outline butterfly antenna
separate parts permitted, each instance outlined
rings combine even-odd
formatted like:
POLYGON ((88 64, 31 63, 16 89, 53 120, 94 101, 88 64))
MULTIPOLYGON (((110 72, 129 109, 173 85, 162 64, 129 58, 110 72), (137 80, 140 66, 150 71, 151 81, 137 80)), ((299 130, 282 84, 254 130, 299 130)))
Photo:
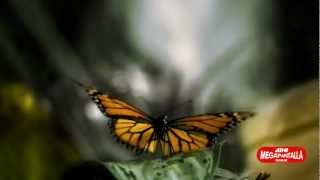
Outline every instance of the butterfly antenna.
POLYGON ((90 95, 94 94, 98 92, 93 86, 84 85, 84 84, 78 81, 74 80, 73 80, 75 84, 76 84, 84 89, 85 89, 86 92, 90 95))

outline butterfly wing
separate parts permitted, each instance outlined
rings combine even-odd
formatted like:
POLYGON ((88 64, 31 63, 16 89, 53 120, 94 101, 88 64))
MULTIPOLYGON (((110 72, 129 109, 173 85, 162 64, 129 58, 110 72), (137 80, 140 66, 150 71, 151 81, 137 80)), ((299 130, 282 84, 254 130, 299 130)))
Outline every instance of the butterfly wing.
POLYGON ((142 121, 148 121, 149 117, 146 113, 131 105, 125 102, 115 98, 113 98, 107 95, 102 93, 96 89, 91 87, 87 88, 86 87, 86 91, 99 108, 103 114, 104 113, 107 117, 114 119, 112 118, 120 118, 127 117, 131 119, 134 119, 142 121))
POLYGON ((123 143, 124 143, 139 151, 147 151, 152 153, 155 152, 157 145, 158 140, 157 142, 155 135, 154 129, 150 123, 146 122, 141 122, 127 118, 127 119, 120 118, 112 121, 111 126, 111 130, 114 134, 117 139, 123 143))
POLYGON ((168 131, 164 133, 163 139, 161 140, 160 141, 161 149, 164 156, 168 156, 172 154, 180 153, 181 152, 188 152, 204 148, 212 144, 209 140, 209 139, 205 133, 198 131, 180 129, 179 127, 174 128, 172 127, 167 129, 169 130, 168 131))
POLYGON ((118 141, 128 145, 133 148, 140 151, 146 151, 153 152, 156 150, 157 142, 155 139, 155 133, 150 120, 150 116, 144 112, 137 108, 125 102, 115 98, 112 98, 109 96, 100 92, 94 88, 90 87, 85 87, 86 91, 99 108, 104 115, 111 119, 110 127, 111 131, 114 135, 118 141))
POLYGON ((205 114, 205 115, 190 116, 169 121, 169 127, 163 138, 160 143, 162 151, 165 156, 181 152, 187 152, 202 149, 211 146, 216 140, 217 136, 235 127, 235 125, 253 115, 252 113, 246 112, 235 112, 233 113, 205 114))

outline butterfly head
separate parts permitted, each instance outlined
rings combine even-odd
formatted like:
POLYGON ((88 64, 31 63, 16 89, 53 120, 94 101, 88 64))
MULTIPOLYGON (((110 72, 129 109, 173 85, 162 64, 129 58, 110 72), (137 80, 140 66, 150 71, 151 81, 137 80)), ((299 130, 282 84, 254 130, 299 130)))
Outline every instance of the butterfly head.
POLYGON ((157 119, 163 122, 164 125, 167 125, 168 122, 167 121, 168 116, 166 115, 160 115, 157 119))

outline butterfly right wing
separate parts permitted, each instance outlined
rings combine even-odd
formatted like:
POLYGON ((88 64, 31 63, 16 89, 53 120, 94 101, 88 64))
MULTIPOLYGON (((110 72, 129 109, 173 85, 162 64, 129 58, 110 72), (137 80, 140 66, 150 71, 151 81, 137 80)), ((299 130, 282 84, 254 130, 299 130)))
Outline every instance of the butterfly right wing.
POLYGON ((162 139, 161 144, 162 151, 165 156, 182 152, 188 152, 203 149, 210 146, 216 142, 216 138, 221 134, 233 128, 237 124, 242 121, 252 116, 254 114, 247 112, 233 112, 231 113, 225 113, 207 114, 185 117, 169 121, 169 126, 162 139))
POLYGON ((176 154, 182 152, 187 152, 194 151, 200 149, 202 149, 211 145, 212 143, 209 139, 206 133, 202 132, 188 130, 188 131, 177 128, 170 127, 166 133, 165 131, 163 138, 160 142, 162 152, 164 156, 168 156, 172 154, 176 154))

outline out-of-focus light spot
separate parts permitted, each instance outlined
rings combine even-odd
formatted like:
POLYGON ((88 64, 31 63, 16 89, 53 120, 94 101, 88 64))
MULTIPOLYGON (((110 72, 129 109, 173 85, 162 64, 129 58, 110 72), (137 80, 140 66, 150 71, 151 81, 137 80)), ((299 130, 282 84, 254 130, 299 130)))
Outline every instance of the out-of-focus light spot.
POLYGON ((187 83, 188 82, 192 81, 195 79, 199 76, 201 67, 201 63, 198 62, 199 57, 198 53, 192 42, 192 40, 189 41, 175 42, 171 42, 171 47, 168 53, 170 57, 168 57, 172 60, 170 62, 181 74, 187 83))
POLYGON ((123 91, 128 88, 127 87, 126 75, 125 71, 119 71, 121 70, 115 72, 111 81, 111 83, 112 83, 114 87, 116 87, 118 91, 123 91))
POLYGON ((85 113, 89 119, 94 121, 103 122, 108 120, 101 112, 96 105, 92 102, 88 103, 85 107, 85 113))
POLYGON ((136 66, 132 65, 131 65, 126 68, 123 69, 125 70, 120 70, 116 72, 115 73, 112 80, 112 84, 116 87, 117 91, 121 92, 125 92, 129 90, 130 89, 135 96, 139 96, 148 97, 150 96, 150 83, 146 75, 142 70, 142 69, 136 66))
POLYGON ((23 99, 23 103, 26 110, 29 110, 33 108, 34 104, 34 100, 32 95, 30 94, 26 94, 23 99))
POLYGON ((143 73, 141 69, 137 68, 133 68, 128 78, 131 79, 128 81, 131 88, 136 96, 141 96, 146 97, 150 95, 150 83, 147 78, 147 76, 143 73))
MULTIPOLYGON (((255 38, 255 33, 254 22, 256 22, 256 17, 251 14, 256 11, 257 4, 256 1, 238 1, 230 6, 231 1, 207 0, 192 1, 170 0, 155 1, 143 0, 138 0, 132 9, 131 24, 133 34, 136 43, 155 61, 161 62, 164 68, 176 71, 180 78, 182 89, 191 89, 193 84, 198 84, 200 80, 207 77, 213 71, 217 71, 212 67, 222 67, 221 64, 225 61, 224 67, 228 70, 229 61, 238 61, 237 54, 232 55, 234 47, 245 46, 244 42, 248 39, 255 38)), ((216 78, 227 79, 220 72, 211 77, 216 78)), ((252 54, 251 52, 246 58, 247 60, 252 54)), ((209 83, 201 84, 199 86, 204 86, 209 83)))

